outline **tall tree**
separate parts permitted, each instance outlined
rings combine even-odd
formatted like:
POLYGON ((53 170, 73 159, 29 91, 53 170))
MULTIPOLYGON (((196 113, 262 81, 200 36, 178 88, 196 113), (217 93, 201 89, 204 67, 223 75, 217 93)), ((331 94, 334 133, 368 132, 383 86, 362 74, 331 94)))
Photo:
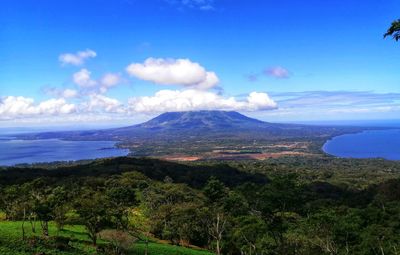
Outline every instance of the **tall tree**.
POLYGON ((385 38, 389 36, 390 36, 397 41, 400 40, 400 19, 393 21, 390 27, 384 35, 384 39, 385 38))
POLYGON ((91 240, 93 245, 96 246, 97 242, 97 234, 111 225, 111 220, 108 211, 109 207, 110 208, 108 199, 102 194, 98 192, 88 192, 81 197, 77 199, 76 206, 76 211, 80 216, 82 223, 85 227, 91 240))
POLYGON ((215 254, 220 255, 221 253, 223 237, 226 228, 227 218, 225 214, 223 206, 225 197, 228 195, 228 190, 223 183, 213 176, 209 180, 204 187, 203 192, 207 199, 211 209, 211 215, 210 220, 208 225, 210 237, 214 240, 215 244, 215 254))

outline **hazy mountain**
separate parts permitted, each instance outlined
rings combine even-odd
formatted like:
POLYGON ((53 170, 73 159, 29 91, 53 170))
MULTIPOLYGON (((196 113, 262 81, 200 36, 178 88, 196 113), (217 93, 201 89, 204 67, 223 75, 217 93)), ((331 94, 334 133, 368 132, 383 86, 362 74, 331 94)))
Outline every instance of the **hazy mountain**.
POLYGON ((55 132, 49 132, 37 134, 24 135, 25 138, 57 138, 83 140, 118 140, 120 141, 133 140, 180 139, 187 139, 187 137, 208 138, 212 137, 242 139, 268 139, 315 136, 327 136, 345 131, 350 133, 355 128, 337 127, 324 127, 290 124, 270 123, 251 118, 237 112, 231 111, 188 111, 186 112, 166 112, 144 123, 120 128, 85 131, 55 132))

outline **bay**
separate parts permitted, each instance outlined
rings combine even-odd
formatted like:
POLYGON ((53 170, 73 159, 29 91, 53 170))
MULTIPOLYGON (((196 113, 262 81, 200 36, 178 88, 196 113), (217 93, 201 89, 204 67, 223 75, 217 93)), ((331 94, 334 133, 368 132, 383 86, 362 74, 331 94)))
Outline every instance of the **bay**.
POLYGON ((400 160, 400 129, 388 129, 386 130, 374 130, 364 131, 360 133, 341 135, 333 138, 325 143, 322 148, 324 152, 334 156, 346 158, 382 158, 390 160, 400 160))
POLYGON ((37 163, 59 161, 70 161, 101 158, 109 157, 124 156, 128 154, 129 150, 117 148, 115 146, 116 142, 110 141, 68 141, 56 139, 34 140, 15 140, 6 136, 2 136, 0 139, 0 166, 9 166, 26 163, 37 163))

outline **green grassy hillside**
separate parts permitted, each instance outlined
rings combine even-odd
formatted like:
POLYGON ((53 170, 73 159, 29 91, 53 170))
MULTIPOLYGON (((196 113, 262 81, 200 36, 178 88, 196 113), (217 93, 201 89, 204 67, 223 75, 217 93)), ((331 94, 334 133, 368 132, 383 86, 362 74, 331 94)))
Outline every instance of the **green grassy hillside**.
MULTIPOLYGON (((59 255, 78 255, 95 254, 95 249, 91 244, 86 234, 83 226, 76 225, 74 226, 66 226, 64 230, 58 232, 55 225, 52 222, 49 227, 49 232, 50 236, 47 241, 44 241, 34 237, 40 237, 40 224, 36 223, 37 233, 32 233, 30 225, 27 221, 25 224, 25 228, 27 237, 27 241, 22 241, 22 222, 18 221, 0 221, 0 255, 30 255, 34 254, 59 255), (62 241, 67 239, 71 247, 65 250, 62 249, 62 241)), ((150 242, 148 247, 150 255, 211 255, 212 253, 205 251, 186 248, 162 243, 150 242)), ((129 254, 145 254, 145 244, 142 242, 135 242, 129 250, 129 254)), ((105 240, 100 240, 99 244, 106 244, 105 240)))

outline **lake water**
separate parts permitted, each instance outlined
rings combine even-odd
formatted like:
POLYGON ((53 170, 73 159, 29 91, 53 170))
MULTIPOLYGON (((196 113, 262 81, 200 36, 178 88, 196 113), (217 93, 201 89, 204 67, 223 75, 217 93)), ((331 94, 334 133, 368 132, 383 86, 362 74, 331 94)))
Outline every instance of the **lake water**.
POLYGON ((324 144, 323 149, 326 153, 339 157, 350 158, 383 158, 391 160, 400 160, 400 129, 392 130, 380 130, 366 131, 355 134, 347 134, 335 137, 324 144))
POLYGON ((14 140, 8 137, 0 137, 0 166, 9 166, 24 163, 33 163, 59 161, 68 161, 99 158, 120 156, 124 156, 128 154, 129 150, 125 149, 120 149, 115 147, 115 142, 109 141, 65 141, 56 139, 36 140, 14 140))

